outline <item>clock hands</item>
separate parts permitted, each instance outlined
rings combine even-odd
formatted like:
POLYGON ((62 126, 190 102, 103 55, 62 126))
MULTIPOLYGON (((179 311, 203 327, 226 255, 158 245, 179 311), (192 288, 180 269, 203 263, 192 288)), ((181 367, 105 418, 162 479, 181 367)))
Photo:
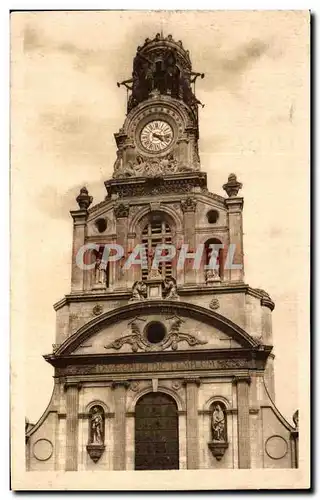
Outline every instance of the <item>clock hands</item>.
POLYGON ((158 139, 162 142, 166 142, 166 141, 171 138, 170 137, 167 133, 166 135, 161 135, 156 133, 152 133, 153 136, 158 139))

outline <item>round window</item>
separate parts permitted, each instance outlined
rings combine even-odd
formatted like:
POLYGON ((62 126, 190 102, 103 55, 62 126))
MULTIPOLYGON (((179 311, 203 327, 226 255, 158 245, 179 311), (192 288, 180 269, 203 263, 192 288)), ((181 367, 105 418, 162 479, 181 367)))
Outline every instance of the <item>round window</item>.
POLYGON ((166 335, 166 329, 164 325, 160 322, 156 321, 153 321, 146 325, 145 331, 145 335, 148 342, 152 344, 156 344, 162 342, 164 339, 166 335))
POLYGON ((219 217, 219 212, 216 210, 210 210, 207 214, 207 219, 210 224, 216 223, 219 217))
POLYGON ((107 227, 107 223, 106 219, 102 218, 100 218, 96 220, 95 224, 97 229, 99 233, 103 233, 106 229, 107 227))

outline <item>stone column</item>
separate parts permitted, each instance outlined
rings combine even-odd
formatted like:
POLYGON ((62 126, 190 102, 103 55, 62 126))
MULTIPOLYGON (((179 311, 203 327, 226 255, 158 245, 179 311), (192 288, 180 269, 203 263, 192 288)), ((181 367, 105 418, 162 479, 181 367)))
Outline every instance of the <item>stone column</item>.
MULTIPOLYGON (((184 229, 185 239, 184 243, 188 245, 188 253, 195 254, 196 250, 196 238, 195 234, 196 220, 196 209, 197 203, 194 198, 189 197, 185 200, 181 200, 181 207, 184 214, 184 229)), ((195 284, 197 280, 197 270, 193 269, 194 259, 186 259, 184 267, 185 272, 184 281, 187 284, 195 284)))
POLYGON ((66 464, 65 471, 76 471, 78 466, 78 410, 79 394, 80 384, 76 382, 74 383, 68 383, 65 385, 66 395, 66 464))
POLYGON ((199 469, 199 434, 198 411, 198 388, 200 384, 200 379, 185 379, 184 383, 186 387, 186 408, 187 412, 186 419, 187 448, 187 469, 199 469))
POLYGON ((86 223, 88 215, 87 210, 78 210, 76 211, 71 211, 70 213, 73 219, 73 240, 72 257, 71 280, 71 292, 82 292, 84 288, 84 273, 85 271, 78 266, 76 261, 76 257, 80 249, 85 243, 85 239, 86 223))
POLYGON ((127 288, 127 272, 122 270, 122 266, 128 256, 127 253, 127 241, 128 227, 129 205, 121 203, 114 207, 114 212, 116 219, 116 224, 117 244, 122 246, 124 251, 124 255, 125 259, 118 260, 115 264, 116 266, 116 276, 115 289, 122 289, 127 288))
POLYGON ((115 416, 114 425, 114 446, 113 469, 116 470, 125 470, 126 462, 126 390, 129 384, 125 381, 115 381, 112 386, 114 393, 115 416))
POLYGON ((251 464, 251 453, 249 411, 249 386, 252 379, 248 376, 239 377, 235 377, 234 382, 237 388, 237 397, 238 419, 238 468, 250 468, 251 464))
MULTIPOLYGON (((238 269, 225 269, 225 275, 229 274, 232 281, 242 281, 244 277, 243 258, 243 229, 242 220, 243 198, 238 197, 234 197, 224 200, 228 210, 229 234, 229 245, 233 245, 233 251, 232 247, 227 249, 230 253, 234 251, 232 262, 229 262, 228 265, 232 264, 242 266, 238 269)), ((225 255, 225 259, 228 252, 226 250, 225 255)))

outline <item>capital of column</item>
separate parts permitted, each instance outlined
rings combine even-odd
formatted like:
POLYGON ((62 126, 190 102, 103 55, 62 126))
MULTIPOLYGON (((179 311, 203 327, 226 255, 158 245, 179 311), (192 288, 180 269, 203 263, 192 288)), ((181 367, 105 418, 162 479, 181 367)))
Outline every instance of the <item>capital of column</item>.
POLYGON ((185 377, 183 381, 183 385, 191 384, 195 384, 199 387, 201 383, 201 382, 200 378, 194 377, 189 377, 191 378, 185 377))
POLYGON ((239 376, 235 376, 232 381, 233 384, 236 385, 241 382, 247 383, 249 386, 251 383, 251 377, 249 375, 245 375, 241 376, 241 375, 239 376))
POLYGON ((78 226, 85 225, 86 222, 88 217, 88 210, 86 209, 80 209, 78 210, 74 210, 70 211, 70 215, 72 216, 74 222, 74 226, 78 226))
POLYGON ((75 388, 79 390, 77 391, 80 391, 82 387, 82 384, 79 382, 65 382, 64 385, 64 391, 66 391, 70 388, 75 388))

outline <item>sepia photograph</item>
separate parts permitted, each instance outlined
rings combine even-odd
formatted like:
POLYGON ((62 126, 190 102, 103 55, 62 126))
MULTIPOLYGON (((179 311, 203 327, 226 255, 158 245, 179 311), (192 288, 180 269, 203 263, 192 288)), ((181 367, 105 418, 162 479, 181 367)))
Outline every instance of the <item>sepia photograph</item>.
POLYGON ((310 139, 310 13, 306 11, 78 11, 23 11, 11 12, 11 433, 12 489, 17 490, 172 490, 301 489, 310 488, 310 327, 309 323, 310 139))

